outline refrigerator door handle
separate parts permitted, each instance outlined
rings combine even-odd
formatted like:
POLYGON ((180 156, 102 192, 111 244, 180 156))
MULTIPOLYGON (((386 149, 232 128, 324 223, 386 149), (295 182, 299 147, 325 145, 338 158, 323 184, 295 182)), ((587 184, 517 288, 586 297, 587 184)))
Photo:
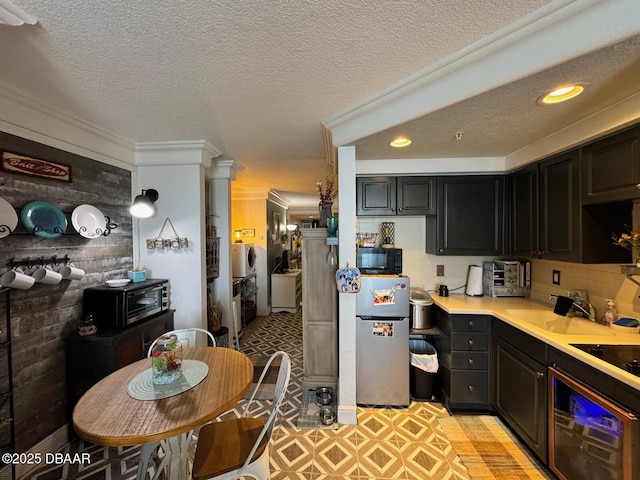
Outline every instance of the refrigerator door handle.
POLYGON ((359 316, 358 318, 362 320, 369 321, 384 321, 388 322, 395 321, 402 321, 406 319, 408 317, 396 316, 390 316, 392 317, 384 316, 359 316))

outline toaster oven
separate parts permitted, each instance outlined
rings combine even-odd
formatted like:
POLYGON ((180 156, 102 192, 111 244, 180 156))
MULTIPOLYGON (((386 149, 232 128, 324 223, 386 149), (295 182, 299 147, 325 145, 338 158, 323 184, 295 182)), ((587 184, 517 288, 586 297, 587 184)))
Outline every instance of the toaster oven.
POLYGON ((167 310, 169 306, 168 288, 169 284, 168 280, 160 279, 149 279, 141 282, 130 283, 121 287, 111 287, 104 285, 86 288, 83 293, 83 316, 92 315, 97 323, 99 333, 112 330, 125 328, 139 321, 167 310))

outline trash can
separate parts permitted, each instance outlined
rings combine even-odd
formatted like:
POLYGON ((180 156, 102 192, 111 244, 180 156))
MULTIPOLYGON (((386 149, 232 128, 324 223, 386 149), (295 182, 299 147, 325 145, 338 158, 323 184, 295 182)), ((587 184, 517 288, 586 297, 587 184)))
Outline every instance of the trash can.
POLYGON ((424 289, 412 287, 410 293, 410 311, 411 329, 428 329, 432 327, 431 309, 433 304, 433 301, 431 297, 424 289))
POLYGON ((412 339, 409 341, 410 359, 410 392, 413 398, 417 400, 421 400, 430 401, 434 395, 437 376, 438 366, 437 353, 434 347, 425 340, 412 339))

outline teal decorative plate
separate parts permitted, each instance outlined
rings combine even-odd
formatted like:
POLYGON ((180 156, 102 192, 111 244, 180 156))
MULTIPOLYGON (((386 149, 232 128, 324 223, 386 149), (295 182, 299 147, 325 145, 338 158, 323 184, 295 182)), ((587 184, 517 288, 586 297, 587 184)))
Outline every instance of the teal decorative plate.
POLYGON ((36 235, 46 238, 55 238, 60 236, 66 231, 68 223, 64 214, 58 207, 51 203, 46 201, 39 200, 28 203, 21 211, 21 220, 23 224, 28 230, 36 235))

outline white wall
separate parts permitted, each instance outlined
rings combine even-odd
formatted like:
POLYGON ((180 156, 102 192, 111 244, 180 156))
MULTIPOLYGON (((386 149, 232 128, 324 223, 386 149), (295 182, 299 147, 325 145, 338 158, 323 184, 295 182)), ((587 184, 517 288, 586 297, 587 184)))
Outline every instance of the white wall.
POLYGON ((251 237, 244 237, 241 239, 243 243, 253 243, 256 253, 256 279, 258 287, 257 300, 257 315, 262 316, 270 315, 268 292, 268 280, 270 272, 267 271, 267 204, 266 194, 264 198, 249 199, 241 200, 234 200, 232 204, 232 231, 246 229, 255 230, 255 236, 251 237))
MULTIPOLYGON (((159 198, 156 203, 157 213, 153 218, 139 219, 140 253, 140 262, 147 270, 147 278, 166 278, 170 280, 170 306, 175 309, 175 328, 196 327, 206 327, 206 293, 204 247, 204 171, 202 165, 181 165, 177 166, 139 166, 137 173, 138 189, 155 188, 159 193, 159 198), (146 239, 157 237, 166 219, 170 218, 179 236, 188 238, 189 244, 188 248, 173 250, 168 248, 163 250, 150 250, 146 248, 146 239)), ((174 235, 168 222, 161 235, 166 238, 174 235)))
POLYGON ((482 265, 483 261, 494 257, 474 256, 438 256, 425 253, 426 245, 426 218, 422 216, 360 216, 357 220, 357 231, 364 233, 379 233, 381 222, 392 222, 395 226, 395 248, 403 248, 403 273, 409 277, 411 285, 429 290, 436 290, 441 283, 448 286, 450 291, 463 293, 465 289, 453 290, 465 284, 469 265, 482 265), (436 276, 436 265, 444 265, 445 276, 436 276))

